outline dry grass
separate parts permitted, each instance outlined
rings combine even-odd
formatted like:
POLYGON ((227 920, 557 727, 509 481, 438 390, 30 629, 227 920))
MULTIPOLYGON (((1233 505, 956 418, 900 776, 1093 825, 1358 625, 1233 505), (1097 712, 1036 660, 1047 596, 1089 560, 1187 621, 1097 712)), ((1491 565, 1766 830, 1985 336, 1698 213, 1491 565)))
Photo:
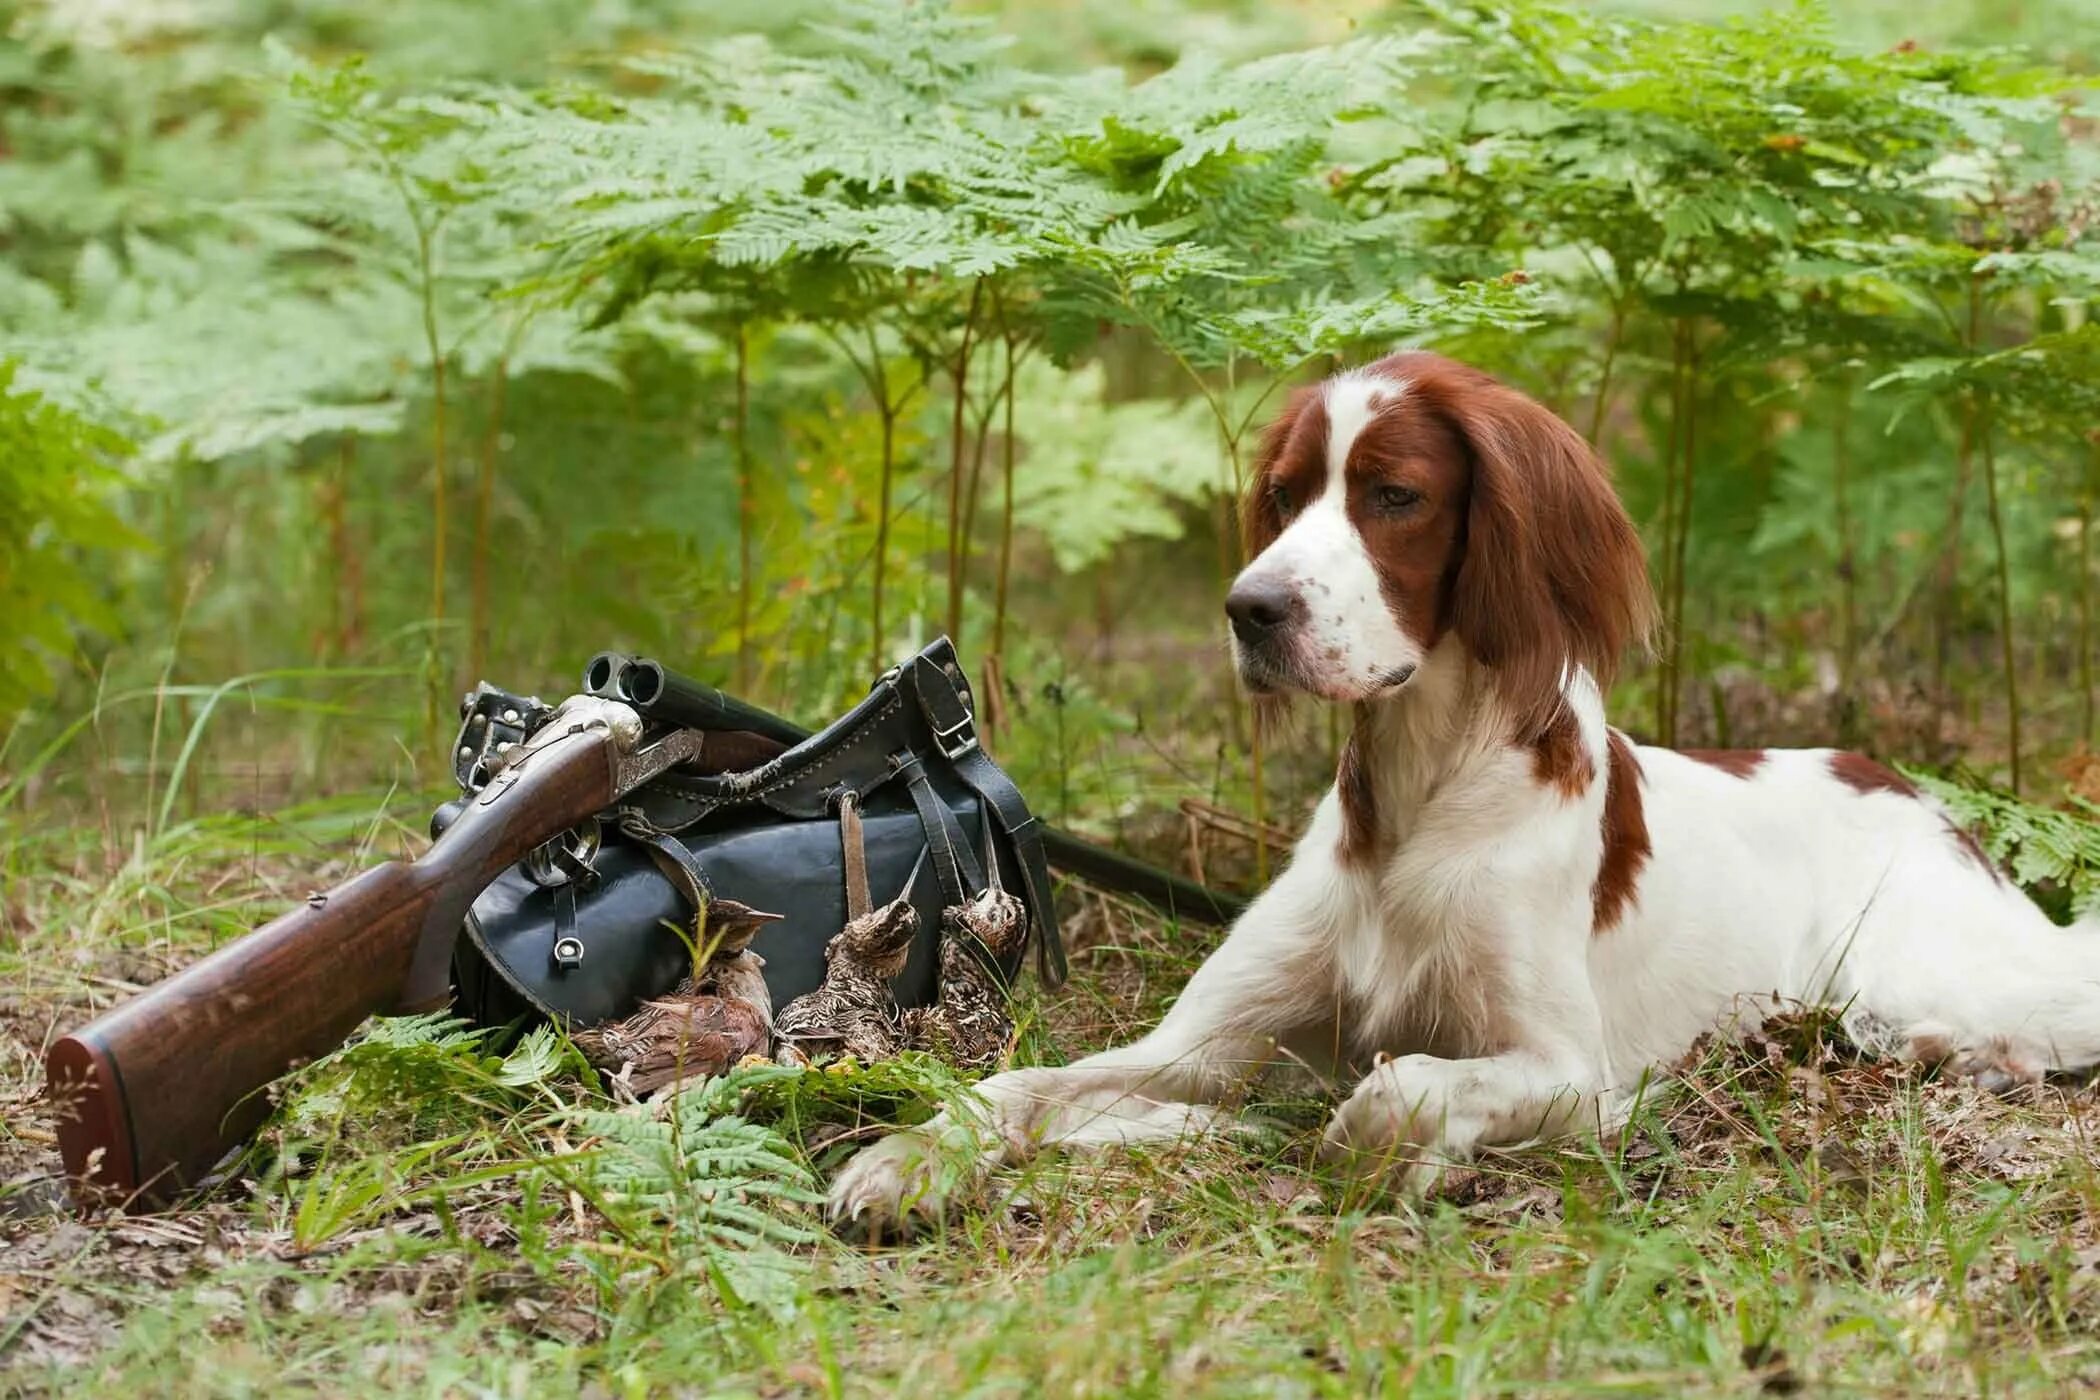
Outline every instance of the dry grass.
MULTIPOLYGON (((1527 1395, 1545 1393, 2062 1394, 2100 1381, 2100 1189, 2093 1148, 2100 1107, 2087 1086, 2051 1085, 2015 1102, 1856 1057, 1811 1017, 1703 1048, 1656 1088, 1623 1136, 1490 1156, 1415 1207, 1312 1165, 1323 1105, 1286 1100, 1263 1105, 1274 1129, 1247 1142, 1045 1162, 998 1178, 930 1240, 869 1253, 827 1239, 793 1247, 790 1298, 780 1310, 733 1303, 668 1223, 656 1240, 619 1228, 544 1163, 589 1145, 562 1111, 475 1112, 433 1133, 428 1103, 370 1110, 302 1143, 297 1167, 156 1218, 80 1220, 54 1211, 56 1160, 36 1081, 39 1051, 53 1031, 405 838, 418 804, 330 803, 278 821, 229 820, 141 841, 109 840, 95 824, 18 840, 7 860, 0 1084, 0 1361, 9 1389, 66 1393, 650 1394, 1527 1395)), ((1213 940, 1089 895, 1073 901, 1074 981, 1041 1005, 1029 1053, 1061 1056, 1127 1036, 1152 1020, 1213 940)), ((915 1091, 880 1084, 858 1099, 849 1085, 813 1128, 769 1098, 751 1113, 782 1122, 822 1172, 915 1091)), ((565 1073, 547 1091, 564 1106, 593 1102, 589 1086, 565 1073)))

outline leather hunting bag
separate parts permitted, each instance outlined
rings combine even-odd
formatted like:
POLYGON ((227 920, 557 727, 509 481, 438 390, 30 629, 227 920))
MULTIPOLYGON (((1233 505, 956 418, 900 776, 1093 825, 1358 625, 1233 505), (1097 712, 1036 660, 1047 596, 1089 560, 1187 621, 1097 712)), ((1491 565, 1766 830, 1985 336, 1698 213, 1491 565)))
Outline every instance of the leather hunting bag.
MULTIPOLYGON (((830 726, 753 767, 723 772, 673 770, 631 794, 564 850, 510 868, 474 901, 454 955, 453 975, 459 1009, 478 1023, 496 1025, 551 1019, 576 1029, 628 1014, 646 999, 669 991, 693 969, 696 913, 706 902, 732 901, 776 915, 752 941, 776 1007, 820 985, 827 944, 851 916, 905 894, 918 910, 920 933, 893 991, 903 1007, 930 1003, 936 994, 940 913, 997 882, 1027 904, 1041 979, 1054 987, 1065 976, 1041 826, 977 740, 973 694, 946 638, 881 676, 864 700, 830 726)), ((1017 973, 1025 943, 997 970, 1008 982, 1017 973)))

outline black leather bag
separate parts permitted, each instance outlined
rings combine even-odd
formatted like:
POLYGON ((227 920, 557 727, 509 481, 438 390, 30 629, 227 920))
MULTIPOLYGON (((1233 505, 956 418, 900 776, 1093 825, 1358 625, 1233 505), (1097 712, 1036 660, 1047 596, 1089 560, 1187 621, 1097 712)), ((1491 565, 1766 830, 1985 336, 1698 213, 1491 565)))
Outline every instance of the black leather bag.
MULTIPOLYGON (((904 1007, 935 998, 941 910, 981 891, 993 876, 1027 903, 1041 979, 1057 986, 1065 972, 1040 828, 1012 783, 977 744, 973 695, 946 638, 881 677, 864 700, 838 722, 753 769, 704 775, 675 770, 634 793, 600 819, 601 838, 559 860, 527 862, 506 872, 474 902, 456 950, 453 969, 458 1006, 475 1021, 491 1025, 550 1018, 578 1028, 620 1016, 671 988, 690 970, 692 927, 701 900, 733 900, 783 917, 764 926, 754 940, 776 1008, 822 982, 825 945, 847 920, 852 876, 865 868, 865 898, 878 905, 906 892, 920 913, 920 937, 893 989, 904 1007)), ((1026 946, 1000 972, 1015 975, 1026 946)))

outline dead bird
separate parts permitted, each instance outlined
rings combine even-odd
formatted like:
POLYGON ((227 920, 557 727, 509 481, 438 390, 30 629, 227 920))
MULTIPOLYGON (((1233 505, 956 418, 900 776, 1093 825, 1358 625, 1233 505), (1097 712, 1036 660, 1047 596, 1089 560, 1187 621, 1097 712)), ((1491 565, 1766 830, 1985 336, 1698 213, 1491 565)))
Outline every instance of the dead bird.
POLYGON ((620 1080, 637 1099, 682 1079, 704 1079, 721 1074, 750 1056, 764 1056, 770 1048, 773 1022, 771 998, 763 976, 764 959, 747 948, 760 927, 781 917, 728 899, 710 901, 698 925, 701 949, 713 951, 708 964, 662 997, 648 999, 630 1015, 576 1032, 571 1039, 593 1066, 620 1080))
POLYGON ((863 1063, 893 1055, 901 1046, 901 1015, 888 982, 903 970, 918 931, 920 918, 909 899, 909 887, 894 900, 852 920, 826 946, 826 974, 820 987, 792 1000, 775 1021, 776 1056, 782 1064, 809 1065, 848 1053, 863 1063))
POLYGON ((700 978, 687 978, 665 996, 649 999, 630 1015, 576 1032, 571 1038, 590 1063, 623 1082, 637 1099, 680 1080, 710 1078, 723 1073, 749 1057, 766 1055, 772 1036, 772 1006, 763 975, 763 959, 746 949, 714 962, 700 978))
POLYGON ((938 999, 934 1004, 906 1012, 906 1037, 912 1047, 933 1053, 961 1069, 987 1069, 996 1065, 1010 1044, 1014 1029, 1004 985, 994 966, 1005 962, 1026 937, 1028 913, 1024 902, 995 883, 968 903, 943 910, 938 999))
POLYGON ((704 905, 696 925, 696 947, 713 962, 741 952, 749 946, 759 930, 769 923, 783 919, 785 915, 759 910, 738 901, 714 897, 704 905))

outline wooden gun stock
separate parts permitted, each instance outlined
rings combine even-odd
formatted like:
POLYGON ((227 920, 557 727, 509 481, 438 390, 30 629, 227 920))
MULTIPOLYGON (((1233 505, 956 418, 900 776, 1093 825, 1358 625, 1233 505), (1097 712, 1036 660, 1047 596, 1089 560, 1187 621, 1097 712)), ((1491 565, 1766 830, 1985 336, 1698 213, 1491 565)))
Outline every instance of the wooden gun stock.
POLYGON ((263 1089, 287 1070, 335 1049, 368 1014, 440 1008, 449 996, 449 957, 468 907, 490 881, 536 846, 612 804, 622 769, 618 741, 606 727, 578 725, 537 743, 490 781, 424 856, 371 869, 255 931, 57 1041, 47 1054, 47 1083, 59 1116, 59 1140, 65 1167, 81 1199, 162 1200, 194 1184, 260 1124, 270 1107, 263 1089))

